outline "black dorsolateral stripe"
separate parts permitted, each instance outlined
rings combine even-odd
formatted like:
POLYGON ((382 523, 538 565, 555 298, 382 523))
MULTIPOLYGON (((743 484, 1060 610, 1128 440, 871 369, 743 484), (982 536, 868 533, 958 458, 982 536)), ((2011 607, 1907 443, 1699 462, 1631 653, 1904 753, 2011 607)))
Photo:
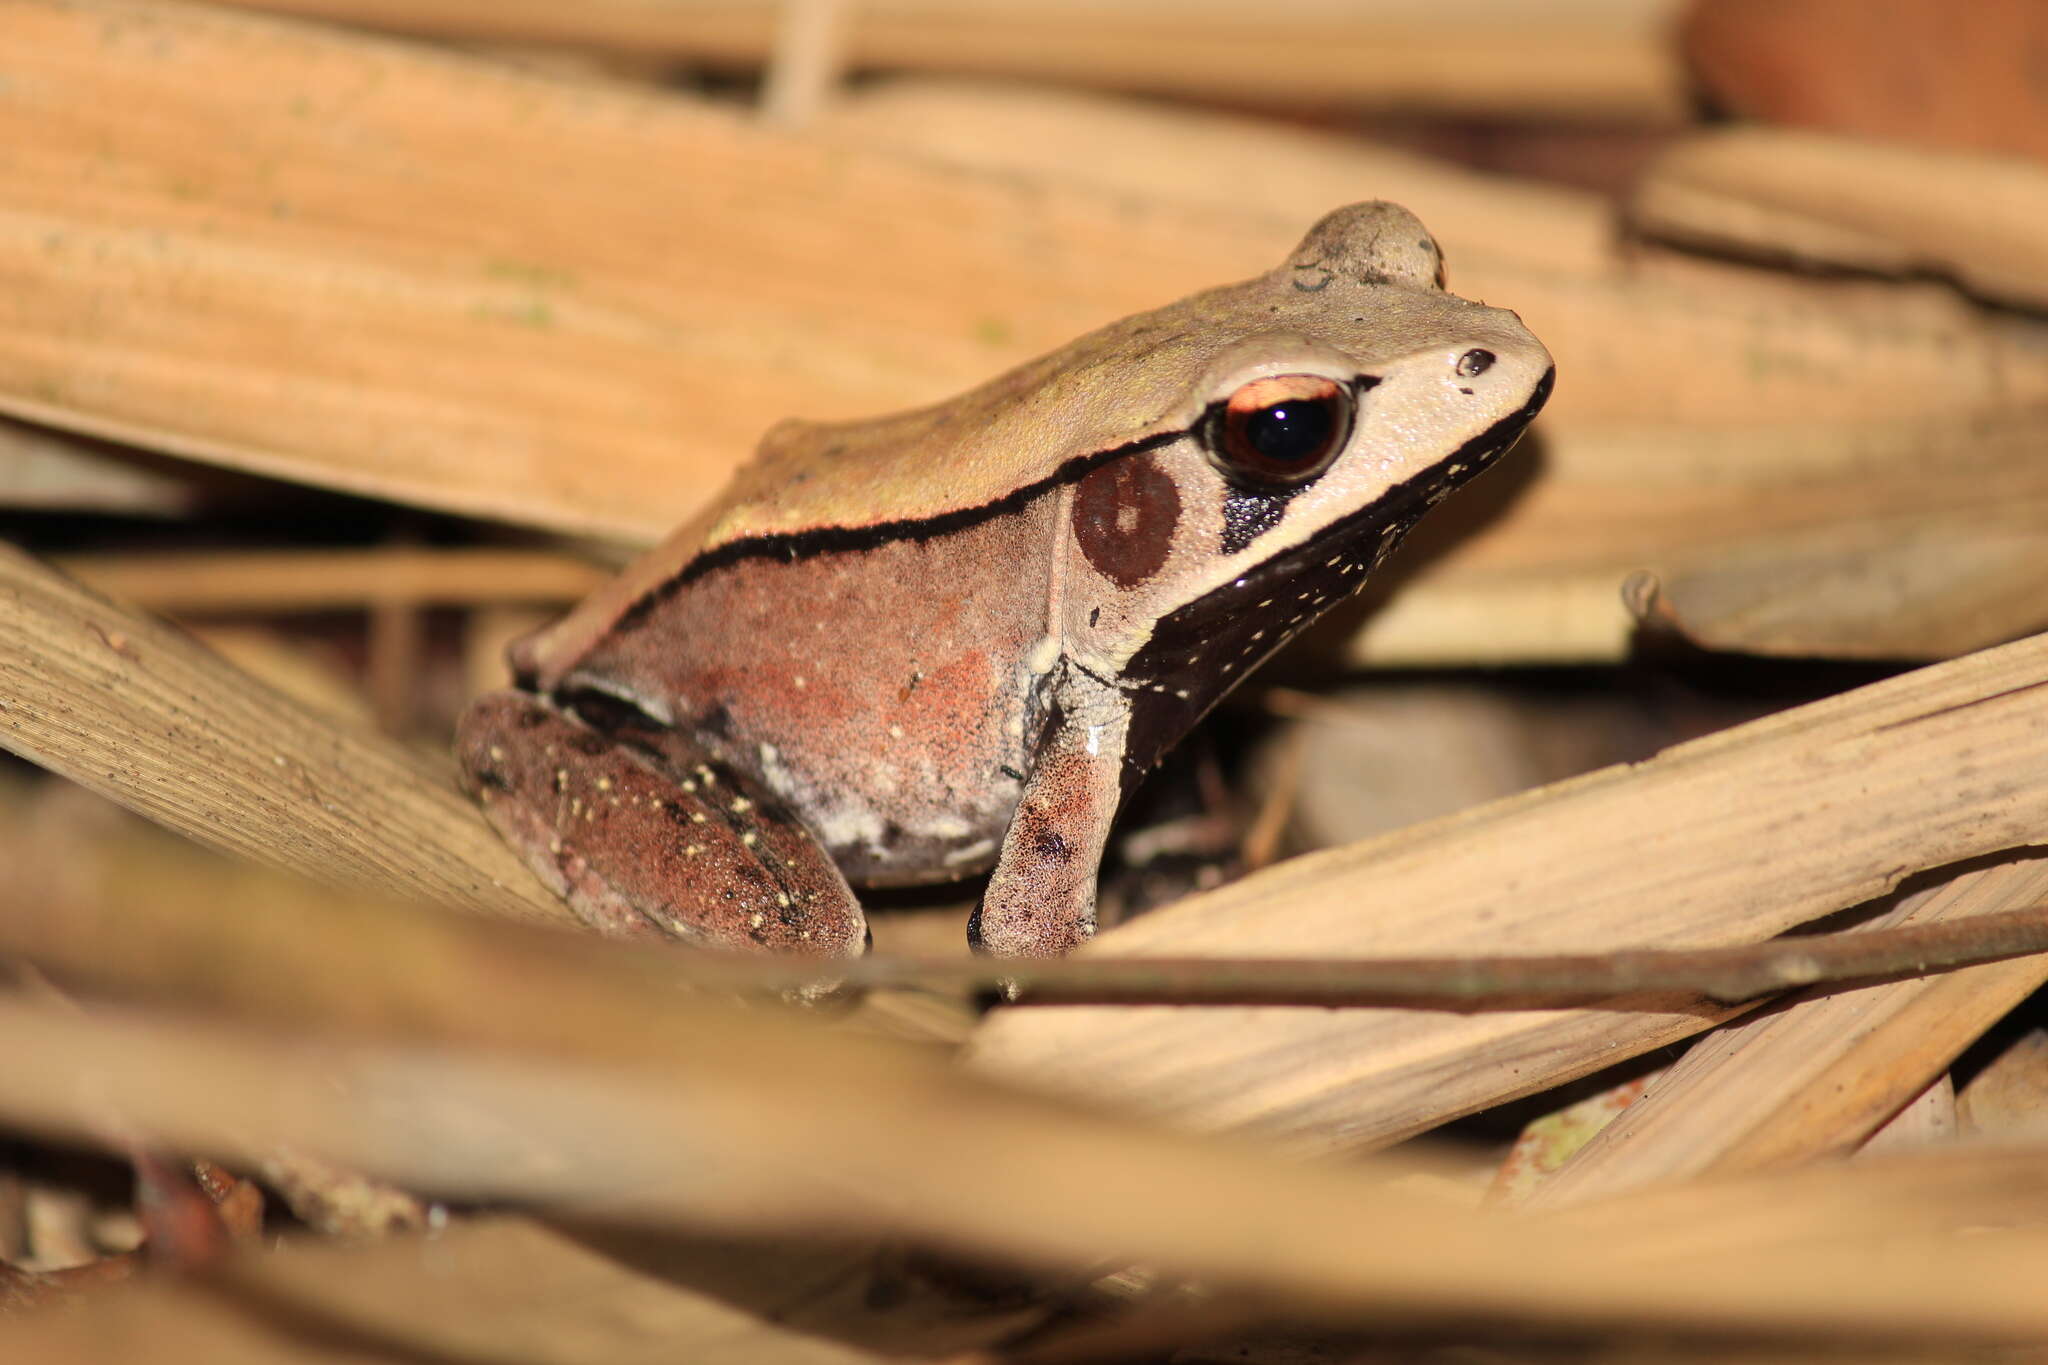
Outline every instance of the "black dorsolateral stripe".
MULTIPOLYGON (((799 531, 738 538, 697 554, 673 575, 650 588, 618 617, 614 630, 629 631, 638 628, 657 609, 684 586, 720 568, 749 559, 773 558, 792 563, 821 554, 854 552, 901 540, 923 541, 971 527, 1022 508, 1047 491, 1078 480, 1111 461, 1161 448, 1192 434, 1193 428, 1177 428, 1136 439, 1104 450, 1070 458, 1049 475, 990 502, 922 518, 909 518, 857 527, 826 526, 799 531)), ((1452 461, 1484 446, 1494 432, 1527 423, 1548 396, 1555 370, 1546 373, 1526 406, 1459 449, 1452 461)))
POLYGON ((674 574, 649 589, 622 613, 615 628, 626 632, 640 626, 648 616, 684 586, 713 571, 747 559, 772 558, 791 563, 821 554, 854 552, 904 540, 922 541, 963 530, 1023 508, 1043 493, 1078 480, 1111 461, 1157 449, 1190 435, 1189 428, 1179 428, 1139 438, 1115 447, 1067 459, 1050 475, 989 502, 923 518, 909 518, 857 527, 828 526, 799 531, 738 538, 697 554, 674 574))

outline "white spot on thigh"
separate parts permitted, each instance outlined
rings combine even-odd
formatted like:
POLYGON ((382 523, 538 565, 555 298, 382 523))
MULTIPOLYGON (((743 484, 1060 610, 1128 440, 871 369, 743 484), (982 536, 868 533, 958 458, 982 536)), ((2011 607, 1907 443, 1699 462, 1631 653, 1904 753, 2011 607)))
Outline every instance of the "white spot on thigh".
POLYGON ((1104 727, 1100 726, 1090 726, 1087 731, 1086 746, 1086 752, 1091 756, 1099 755, 1101 733, 1104 727))
POLYGON ((1048 634, 1039 639, 1026 657, 1025 667, 1031 674, 1040 675, 1050 672, 1058 660, 1060 651, 1059 641, 1054 635, 1048 634))

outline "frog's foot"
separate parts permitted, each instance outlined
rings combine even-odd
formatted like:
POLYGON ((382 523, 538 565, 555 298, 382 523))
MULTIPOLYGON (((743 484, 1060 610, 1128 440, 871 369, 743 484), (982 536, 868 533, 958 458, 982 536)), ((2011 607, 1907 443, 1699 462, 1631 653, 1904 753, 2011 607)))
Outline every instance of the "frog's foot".
POLYGON ((600 730, 528 692, 498 691, 479 698, 462 719, 456 749, 465 778, 492 823, 539 877, 595 929, 614 936, 664 935, 715 948, 844 957, 863 953, 867 936, 862 910, 826 852, 775 796, 670 730, 600 730))

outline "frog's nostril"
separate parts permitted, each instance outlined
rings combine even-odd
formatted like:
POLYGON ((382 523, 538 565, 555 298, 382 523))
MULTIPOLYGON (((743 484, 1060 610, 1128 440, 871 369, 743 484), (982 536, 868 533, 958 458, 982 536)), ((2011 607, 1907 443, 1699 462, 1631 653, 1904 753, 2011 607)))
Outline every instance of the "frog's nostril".
POLYGON ((1475 348, 1462 353, 1455 366, 1458 375, 1465 378, 1472 378, 1483 374, 1493 366, 1497 358, 1493 352, 1483 349, 1475 348))

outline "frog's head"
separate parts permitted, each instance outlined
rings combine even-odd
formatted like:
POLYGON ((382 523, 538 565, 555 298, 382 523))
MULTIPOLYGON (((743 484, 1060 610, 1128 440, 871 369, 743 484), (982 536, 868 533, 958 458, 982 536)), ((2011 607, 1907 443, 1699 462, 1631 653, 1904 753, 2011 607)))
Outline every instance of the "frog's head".
POLYGON ((1440 252, 1418 220, 1396 205, 1371 202, 1338 210, 1319 222, 1284 264, 1264 277, 1201 296, 1131 323, 1154 337, 1156 363, 1179 374, 1182 394, 1148 434, 1104 455, 1074 486, 1066 597, 1068 654, 1080 667, 1116 680, 1139 700, 1131 754, 1143 766, 1256 664, 1359 584, 1423 513, 1510 448, 1550 393, 1550 355, 1513 314, 1446 293, 1440 252))

